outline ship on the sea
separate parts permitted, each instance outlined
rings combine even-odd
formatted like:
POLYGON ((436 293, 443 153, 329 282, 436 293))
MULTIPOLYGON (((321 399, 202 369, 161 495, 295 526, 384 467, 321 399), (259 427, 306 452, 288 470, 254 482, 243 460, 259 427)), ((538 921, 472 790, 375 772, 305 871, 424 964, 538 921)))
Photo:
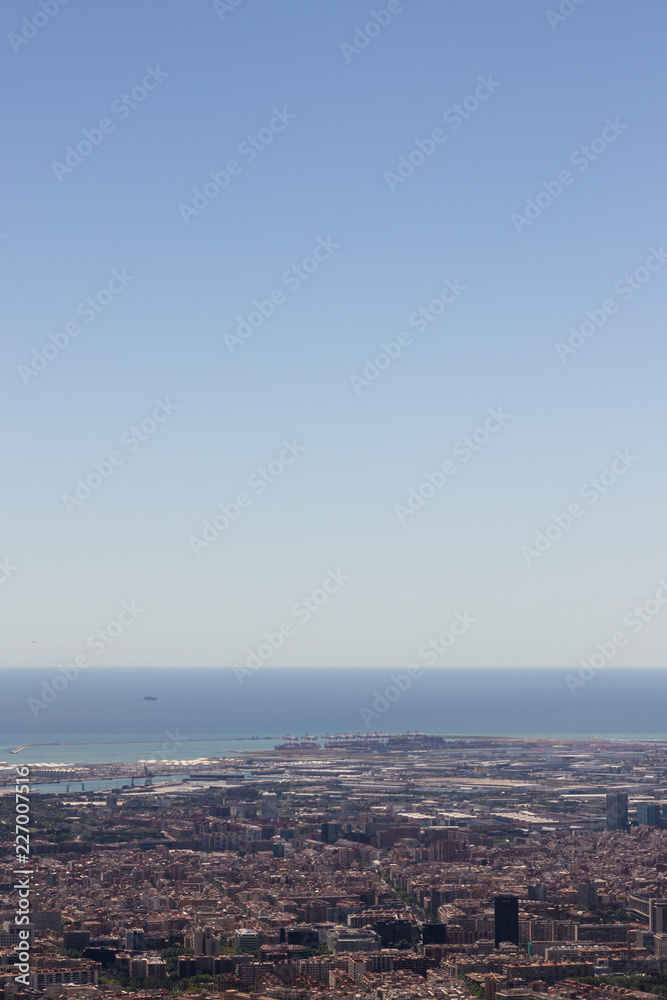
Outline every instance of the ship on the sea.
POLYGON ((144 700, 149 700, 154 701, 158 700, 157 697, 153 696, 144 696, 144 700))

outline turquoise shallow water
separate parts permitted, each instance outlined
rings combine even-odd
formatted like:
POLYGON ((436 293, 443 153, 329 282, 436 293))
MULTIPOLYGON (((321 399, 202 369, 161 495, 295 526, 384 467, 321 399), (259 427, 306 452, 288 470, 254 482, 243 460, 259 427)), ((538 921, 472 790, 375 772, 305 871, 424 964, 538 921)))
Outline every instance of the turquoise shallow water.
POLYGON ((7 764, 65 763, 69 764, 82 762, 91 763, 138 761, 188 760, 206 757, 245 755, 254 750, 274 748, 276 739, 233 739, 221 734, 212 737, 186 738, 174 730, 167 734, 157 734, 77 733, 15 734, 11 740, 0 743, 0 759, 7 764), (17 753, 10 752, 27 744, 38 744, 27 745, 17 753))

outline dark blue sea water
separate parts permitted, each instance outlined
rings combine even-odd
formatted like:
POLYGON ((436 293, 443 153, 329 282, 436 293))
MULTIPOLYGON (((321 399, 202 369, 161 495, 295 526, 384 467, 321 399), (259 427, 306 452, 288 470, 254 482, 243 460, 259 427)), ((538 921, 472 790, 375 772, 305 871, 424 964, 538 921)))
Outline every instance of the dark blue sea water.
POLYGON ((286 734, 382 731, 392 733, 411 731, 446 734, 640 737, 666 739, 667 669, 603 669, 573 690, 566 681, 569 671, 552 669, 427 669, 407 686, 405 670, 272 668, 265 667, 240 682, 230 668, 88 668, 70 682, 54 685, 63 688, 52 701, 55 668, 0 669, 0 759, 19 762, 27 752, 9 757, 8 750, 23 743, 73 743, 94 740, 151 740, 150 745, 137 742, 130 748, 122 746, 35 749, 29 753, 33 761, 118 760, 215 756, 273 745, 273 739, 236 743, 234 737, 282 738, 286 734))

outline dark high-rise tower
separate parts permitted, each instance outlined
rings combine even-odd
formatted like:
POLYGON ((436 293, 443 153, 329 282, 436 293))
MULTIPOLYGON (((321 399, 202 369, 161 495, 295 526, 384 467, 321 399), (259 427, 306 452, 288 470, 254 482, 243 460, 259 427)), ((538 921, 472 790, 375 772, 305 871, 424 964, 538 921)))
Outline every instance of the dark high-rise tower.
POLYGON ((322 825, 322 839, 324 843, 331 844, 335 843, 340 837, 340 825, 335 822, 324 822, 322 825))
POLYGON ((518 946, 519 937, 518 897, 506 895, 494 897, 495 925, 495 947, 497 948, 501 942, 510 942, 518 946))
POLYGON ((628 797, 627 793, 607 793, 606 798, 606 826, 607 830, 627 830, 628 824, 628 797))
POLYGON ((640 803, 637 807, 637 817, 638 825, 645 825, 655 827, 661 827, 660 803, 640 803))

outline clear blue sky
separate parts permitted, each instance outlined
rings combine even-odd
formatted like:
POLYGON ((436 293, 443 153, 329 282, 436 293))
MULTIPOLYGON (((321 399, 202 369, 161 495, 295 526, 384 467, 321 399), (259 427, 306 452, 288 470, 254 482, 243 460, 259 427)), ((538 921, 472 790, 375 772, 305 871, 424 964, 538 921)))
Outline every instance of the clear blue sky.
POLYGON ((623 617, 655 594, 667 569, 663 541, 667 483, 664 408, 666 280, 664 44, 667 16, 661 0, 586 0, 556 21, 557 2, 469 0, 314 0, 218 2, 73 0, 64 6, 5 0, 0 11, 4 93, 0 274, 2 282, 2 508, 0 608, 3 665, 58 665, 87 650, 99 665, 232 665, 286 622, 288 637, 269 663, 302 666, 396 666, 417 660, 418 649, 466 612, 476 620, 437 661, 441 666, 572 666, 620 628, 629 636, 614 665, 663 666, 667 605, 633 634, 623 617), (133 600, 144 609, 99 656, 85 642, 133 600), (236 520, 205 546, 192 541, 240 492, 248 495, 236 520), (574 502, 581 512, 543 554, 531 554, 536 537, 574 502), (360 382, 366 362, 405 330, 401 352, 373 381, 360 382), (406 513, 409 495, 449 459, 442 486, 413 513, 406 513), (500 407, 505 416, 468 462, 462 441, 500 407), (74 488, 114 451, 118 466, 79 504, 74 488), (274 312, 240 344, 230 339, 256 299, 274 312), (333 584, 310 620, 294 605, 340 571, 350 580, 333 584), (561 350, 588 312, 606 321, 579 347, 561 350), (580 489, 617 461, 612 485, 592 503, 580 489), (448 304, 427 322, 412 315, 439 297, 449 280, 448 304), (276 482, 248 479, 284 454, 276 482), (222 192, 210 179, 233 164, 222 192), (146 421, 150 432, 142 442, 130 428, 146 421), (99 294, 97 315, 84 301, 99 294))

